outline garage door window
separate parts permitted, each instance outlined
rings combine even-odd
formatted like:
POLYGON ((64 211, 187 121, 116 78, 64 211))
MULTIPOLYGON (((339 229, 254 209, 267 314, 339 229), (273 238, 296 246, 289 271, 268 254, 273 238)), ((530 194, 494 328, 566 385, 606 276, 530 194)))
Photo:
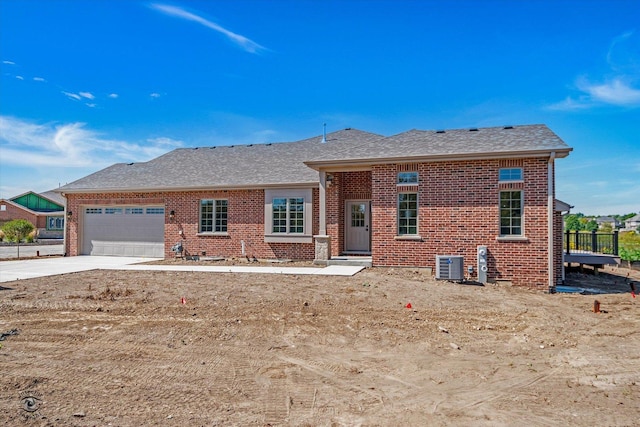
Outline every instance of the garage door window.
POLYGON ((115 214, 120 215, 123 213, 123 209, 121 208, 105 208, 105 214, 115 214))
POLYGON ((87 208, 86 210, 86 214, 102 214, 102 208, 87 208))
POLYGON ((164 215, 165 210, 164 209, 164 208, 159 207, 155 207, 153 208, 146 208, 146 214, 150 215, 151 214, 155 215, 156 214, 160 214, 164 215))
POLYGON ((144 212, 143 208, 125 208, 125 214, 129 215, 130 214, 136 215, 140 215, 144 213, 144 212))

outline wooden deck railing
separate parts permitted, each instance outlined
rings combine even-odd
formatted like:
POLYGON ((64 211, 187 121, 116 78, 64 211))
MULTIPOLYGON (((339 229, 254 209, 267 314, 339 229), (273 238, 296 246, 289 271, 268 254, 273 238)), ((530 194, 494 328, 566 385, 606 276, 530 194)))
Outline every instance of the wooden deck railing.
POLYGON ((565 231, 564 242, 563 246, 566 253, 594 253, 614 255, 619 255, 618 234, 617 230, 610 233, 606 233, 593 231, 592 232, 578 231, 565 231))

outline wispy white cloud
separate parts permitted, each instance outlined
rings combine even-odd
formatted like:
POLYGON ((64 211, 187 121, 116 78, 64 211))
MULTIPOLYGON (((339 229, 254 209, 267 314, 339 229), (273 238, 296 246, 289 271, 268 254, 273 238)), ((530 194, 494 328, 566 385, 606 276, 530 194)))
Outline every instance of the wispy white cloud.
POLYGON ((2 63, 8 65, 16 65, 15 62, 7 60, 3 60, 2 63))
POLYGON ((46 82, 46 79, 45 79, 41 77, 33 77, 34 82, 35 81, 42 82, 46 82))
POLYGON ((604 83, 596 84, 584 81, 578 83, 578 88, 589 95, 592 100, 609 104, 621 106, 627 106, 640 105, 640 90, 634 88, 628 83, 619 78, 615 78, 612 80, 604 83))
POLYGON ((79 95, 74 93, 63 91, 62 92, 63 94, 70 98, 78 101, 82 99, 83 98, 79 95))
POLYGON ((145 140, 153 146, 158 147, 164 147, 171 148, 184 146, 184 143, 181 141, 166 137, 157 137, 155 138, 149 138, 145 140))
MULTIPOLYGON (((61 92, 70 99, 75 100, 73 101, 93 100, 96 98, 95 97, 92 93, 88 92, 80 92, 76 93, 64 91, 61 92)), ((98 105, 96 103, 89 102, 84 104, 90 108, 94 108, 98 105)))
POLYGON ((612 80, 601 83, 592 83, 581 77, 576 83, 576 87, 583 93, 575 98, 570 96, 566 97, 565 100, 547 106, 547 110, 572 111, 589 109, 597 106, 608 105, 627 107, 636 107, 640 106, 640 90, 632 87, 630 83, 626 82, 621 78, 615 78, 612 80))
POLYGON ((607 64, 610 70, 610 74, 596 78, 589 78, 585 75, 577 77, 573 87, 580 92, 573 96, 568 96, 562 101, 549 105, 546 109, 570 111, 582 110, 605 105, 624 107, 640 107, 640 48, 640 37, 633 31, 628 31, 614 38, 611 42, 606 56, 607 64))
POLYGON ((112 93, 108 95, 108 99, 109 98, 115 99, 119 97, 119 95, 115 93, 112 93))
POLYGON ((189 12, 179 7, 162 4, 151 4, 149 7, 167 15, 195 22, 222 34, 230 40, 230 41, 249 53, 259 53, 267 49, 266 48, 246 37, 232 32, 221 26, 213 22, 191 12, 189 12))
POLYGON ((107 138, 95 131, 90 129, 83 123, 56 124, 52 123, 40 124, 8 116, 0 116, 0 166, 13 165, 37 167, 54 165, 51 159, 55 159, 55 166, 77 168, 86 167, 99 168, 118 162, 145 161, 158 156, 175 147, 182 146, 182 142, 166 138, 150 139, 141 143, 130 142, 107 138))
POLYGON ((24 80, 24 77, 20 75, 16 75, 15 78, 20 80, 24 80))
POLYGON ((153 98, 157 98, 161 97, 161 94, 156 92, 152 93, 149 96, 153 98))
POLYGON ((82 123, 46 123, 42 124, 13 117, 0 115, 0 197, 7 198, 30 190, 46 191, 68 183, 115 163, 148 161, 174 148, 182 146, 182 142, 166 138, 158 138, 137 142, 131 142, 113 139, 99 133, 82 123))

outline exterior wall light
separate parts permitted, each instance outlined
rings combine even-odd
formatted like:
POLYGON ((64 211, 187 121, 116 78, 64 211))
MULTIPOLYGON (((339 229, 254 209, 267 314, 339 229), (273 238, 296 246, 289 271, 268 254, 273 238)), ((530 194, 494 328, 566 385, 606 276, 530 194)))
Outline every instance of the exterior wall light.
POLYGON ((73 212, 71 211, 67 211, 67 218, 71 219, 71 218, 73 214, 73 212))
POLYGON ((171 210, 169 214, 169 218, 172 222, 175 218, 175 211, 173 210, 171 210))

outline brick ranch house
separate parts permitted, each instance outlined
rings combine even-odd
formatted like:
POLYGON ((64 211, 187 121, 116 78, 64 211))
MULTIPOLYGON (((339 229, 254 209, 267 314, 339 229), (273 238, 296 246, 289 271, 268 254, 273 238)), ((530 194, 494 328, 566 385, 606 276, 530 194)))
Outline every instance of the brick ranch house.
POLYGON ((67 198, 66 255, 113 255, 173 257, 172 246, 180 241, 190 254, 267 259, 313 260, 321 264, 340 254, 370 254, 374 266, 435 267, 436 255, 463 255, 465 266, 475 264, 478 244, 487 247, 488 280, 510 280, 513 284, 546 289, 562 281, 562 203, 555 200, 554 160, 567 156, 572 149, 544 124, 438 131, 412 130, 388 137, 351 128, 295 142, 177 149, 148 162, 114 165, 57 189, 67 198))

